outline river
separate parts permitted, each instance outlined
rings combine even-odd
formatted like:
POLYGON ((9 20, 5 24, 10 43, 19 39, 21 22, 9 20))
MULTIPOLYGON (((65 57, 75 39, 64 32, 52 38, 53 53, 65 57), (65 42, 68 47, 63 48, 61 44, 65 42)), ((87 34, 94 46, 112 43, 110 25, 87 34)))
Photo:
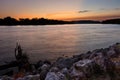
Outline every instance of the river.
POLYGON ((21 25, 15 26, 0 26, 0 63, 5 62, 11 62, 9 61, 15 60, 14 54, 14 50, 16 46, 16 42, 19 42, 24 50, 30 58, 31 63, 32 62, 35 62, 39 60, 45 60, 43 59, 53 60, 59 57, 64 56, 70 56, 79 54, 84 53, 90 50, 95 50, 93 49, 108 47, 108 46, 120 41, 120 25, 104 24, 71 24, 67 25, 67 24, 65 25, 48 25, 30 26, 19 26, 21 25))

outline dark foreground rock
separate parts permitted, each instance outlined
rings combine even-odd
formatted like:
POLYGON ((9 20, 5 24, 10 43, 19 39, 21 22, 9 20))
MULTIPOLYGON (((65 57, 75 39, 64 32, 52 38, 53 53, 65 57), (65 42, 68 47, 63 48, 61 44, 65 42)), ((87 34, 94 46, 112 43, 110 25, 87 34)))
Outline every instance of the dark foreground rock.
POLYGON ((30 71, 25 71, 24 69, 21 71, 19 71, 10 76, 8 75, 4 75, 0 77, 0 80, 120 80, 120 43, 117 43, 113 45, 108 47, 109 48, 102 49, 98 49, 91 51, 88 52, 83 54, 77 55, 72 56, 74 57, 62 58, 62 57, 57 59, 57 60, 52 63, 51 62, 46 60, 47 61, 40 61, 36 64, 32 64, 28 66, 32 66, 30 71))

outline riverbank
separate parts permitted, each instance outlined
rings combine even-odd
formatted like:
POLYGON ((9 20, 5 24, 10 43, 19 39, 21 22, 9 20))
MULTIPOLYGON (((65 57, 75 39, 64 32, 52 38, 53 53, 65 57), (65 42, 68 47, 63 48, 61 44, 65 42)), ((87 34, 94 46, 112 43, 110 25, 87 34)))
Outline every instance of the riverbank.
POLYGON ((65 24, 120 24, 120 18, 112 19, 110 19, 102 21, 88 20, 79 20, 75 21, 77 20, 73 21, 69 21, 57 20, 52 19, 38 18, 31 18, 33 19, 25 18, 20 18, 19 20, 11 17, 9 15, 8 17, 2 18, 0 18, 0 26, 3 25, 1 26, 6 25, 6 26, 21 25, 57 25, 62 24, 60 25, 65 24))
POLYGON ((16 67, 16 71, 12 71, 9 75, 6 74, 1 76, 0 79, 3 80, 9 79, 10 80, 120 80, 120 43, 116 43, 116 44, 109 46, 108 48, 96 49, 92 51, 88 51, 87 53, 78 55, 74 55, 71 57, 61 57, 56 60, 57 61, 51 62, 47 60, 43 61, 40 61, 35 64, 31 64, 31 69, 29 70, 27 70, 24 68, 20 70, 17 70, 17 65, 16 67))

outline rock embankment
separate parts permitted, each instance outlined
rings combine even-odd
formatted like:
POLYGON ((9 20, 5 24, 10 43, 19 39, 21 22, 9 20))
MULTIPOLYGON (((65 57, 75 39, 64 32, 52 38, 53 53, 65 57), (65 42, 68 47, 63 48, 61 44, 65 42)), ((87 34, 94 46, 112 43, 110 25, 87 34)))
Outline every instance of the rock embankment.
POLYGON ((74 55, 73 57, 65 58, 62 57, 57 59, 57 60, 52 63, 49 61, 40 61, 36 64, 32 65, 31 70, 26 72, 24 69, 18 72, 11 76, 4 75, 0 77, 0 80, 120 80, 120 43, 117 43, 113 45, 108 47, 109 48, 99 49, 95 49, 97 50, 90 51, 86 53, 78 55, 74 55))

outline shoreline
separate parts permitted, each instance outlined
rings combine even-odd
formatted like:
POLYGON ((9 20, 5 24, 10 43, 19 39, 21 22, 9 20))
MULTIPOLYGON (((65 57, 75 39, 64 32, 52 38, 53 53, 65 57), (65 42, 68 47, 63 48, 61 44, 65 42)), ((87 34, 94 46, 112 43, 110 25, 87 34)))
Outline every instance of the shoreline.
MULTIPOLYGON (((56 60, 52 62, 48 60, 43 61, 41 60, 39 61, 35 64, 30 64, 31 68, 30 72, 28 69, 28 71, 23 68, 23 70, 16 70, 14 73, 14 71, 7 76, 4 76, 8 74, 6 74, 1 77, 0 78, 2 80, 7 79, 14 80, 12 79, 19 80, 21 77, 21 80, 28 80, 32 79, 39 80, 54 80, 52 79, 59 80, 81 80, 79 79, 86 80, 86 79, 90 80, 94 78, 97 79, 104 80, 104 77, 107 80, 118 80, 120 79, 119 75, 120 76, 120 43, 116 43, 116 44, 111 45, 107 48, 96 49, 92 51, 89 51, 83 54, 75 55, 74 55, 71 57, 60 57, 56 60), (20 76, 21 75, 23 76, 20 76), (30 79, 27 79, 28 78, 30 79)), ((15 67, 16 69, 18 68, 16 67, 15 67)))

